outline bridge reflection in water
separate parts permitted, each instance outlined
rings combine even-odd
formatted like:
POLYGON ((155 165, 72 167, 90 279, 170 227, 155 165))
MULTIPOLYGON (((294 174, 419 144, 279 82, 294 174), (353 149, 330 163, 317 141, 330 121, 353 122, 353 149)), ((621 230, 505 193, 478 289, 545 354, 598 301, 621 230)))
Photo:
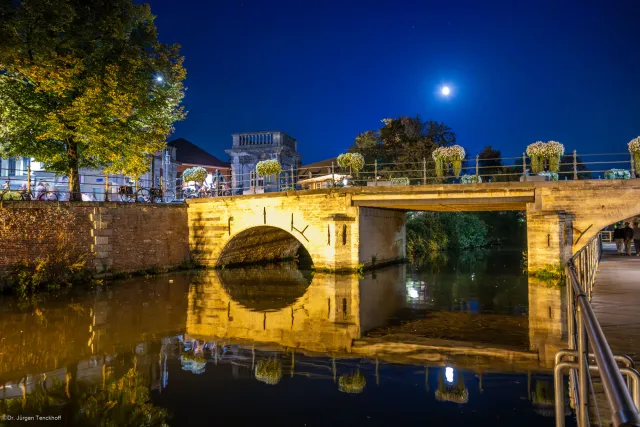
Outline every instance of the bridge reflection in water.
POLYGON ((416 309, 420 305, 412 295, 413 291, 404 266, 389 267, 361 278, 356 275, 338 275, 319 273, 309 276, 294 268, 276 265, 269 268, 235 269, 204 273, 191 279, 186 327, 187 337, 199 340, 253 346, 257 343, 276 344, 280 347, 314 353, 328 353, 338 357, 377 357, 393 363, 434 363, 481 371, 504 371, 531 370, 552 371, 555 351, 566 346, 566 337, 562 288, 552 287, 533 278, 528 278, 528 315, 516 315, 461 312, 435 312, 428 307, 418 313, 419 319, 405 323, 403 328, 385 327, 396 314, 404 309, 416 309))
MULTIPOLYGON (((369 390, 388 400, 400 397, 416 405, 425 392, 434 400, 471 404, 480 412, 487 398, 499 392, 509 407, 491 409, 508 425, 514 420, 506 416, 518 405, 548 417, 553 396, 548 374, 552 370, 554 350, 564 346, 562 290, 528 279, 528 306, 520 313, 490 313, 472 308, 445 313, 434 311, 434 283, 417 284, 405 266, 390 267, 361 278, 355 275, 310 274, 285 264, 264 267, 210 271, 126 281, 106 290, 40 301, 36 307, 17 308, 12 300, 0 302, 2 349, 0 365, 0 407, 26 413, 38 399, 28 397, 65 383, 70 392, 61 394, 63 401, 76 401, 74 408, 84 408, 83 396, 101 396, 98 391, 135 372, 152 392, 152 406, 144 406, 156 416, 166 408, 177 414, 170 425, 190 424, 181 415, 206 412, 205 394, 219 402, 228 392, 233 403, 234 392, 199 391, 205 384, 228 383, 225 377, 258 379, 250 384, 280 384, 267 394, 277 400, 308 389, 310 379, 326 380, 332 390, 344 391, 344 396, 369 390), (413 319, 398 321, 398 313, 412 312, 413 319), (500 330, 510 337, 518 336, 517 340, 500 338, 500 330), (2 405, 17 399, 18 405, 2 405), (526 397, 524 406, 518 400, 526 397)), ((318 401, 319 408, 312 408, 315 419, 321 419, 322 405, 344 405, 332 392, 318 401)), ((264 390, 244 382, 241 391, 270 402, 264 390)), ((372 401, 350 408, 355 413, 375 413, 372 401)), ((314 397, 327 388, 314 381, 314 397)), ((458 410, 448 413, 455 425, 458 410)), ((275 413, 263 414, 266 420, 275 420, 275 413)), ((37 407, 37 413, 47 413, 47 408, 37 407)), ((472 414, 464 423, 478 421, 472 414)), ((499 296, 490 295, 487 301, 496 301, 499 296)), ((527 425, 541 425, 539 418, 527 425)))

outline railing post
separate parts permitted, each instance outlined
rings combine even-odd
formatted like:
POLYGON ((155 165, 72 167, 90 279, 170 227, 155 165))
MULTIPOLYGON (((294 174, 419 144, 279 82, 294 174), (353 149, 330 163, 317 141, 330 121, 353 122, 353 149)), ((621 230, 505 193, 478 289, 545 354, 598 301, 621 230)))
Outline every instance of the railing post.
POLYGON ((332 160, 331 167, 332 183, 332 187, 335 187, 335 183, 334 168, 334 164, 332 160))
POLYGON ((109 201, 109 173, 106 173, 105 182, 105 192, 104 201, 107 202, 109 201))
POLYGON ((30 161, 27 167, 27 188, 28 194, 31 194, 31 164, 30 161))
POLYGON ((589 416, 588 405, 589 401, 588 380, 588 365, 587 360, 588 354, 587 350, 586 331, 583 323, 584 321, 584 314, 579 306, 578 311, 577 329, 578 327, 578 347, 579 367, 578 371, 579 379, 579 393, 580 399, 578 411, 578 425, 581 427, 589 427, 589 416))
MULTIPOLYGON (((475 166, 475 175, 477 179, 479 176, 479 156, 477 153, 475 160, 476 161, 475 166)), ((477 180, 476 181, 477 183, 477 180)))
POLYGON ((636 174, 635 168, 634 153, 630 153, 630 163, 631 167, 630 168, 631 174, 631 178, 635 178, 636 177, 635 172, 636 174))
POLYGON ((423 157, 423 185, 426 185, 427 181, 426 166, 426 158, 423 157))
POLYGON ((522 164, 523 172, 522 177, 523 175, 523 182, 526 178, 526 155, 523 151, 522 158, 522 164))
POLYGON ((574 148, 573 153, 573 176, 574 180, 577 180, 578 178, 577 159, 577 152, 574 148))
POLYGON ((377 186, 377 159, 375 159, 374 162, 374 186, 377 186))

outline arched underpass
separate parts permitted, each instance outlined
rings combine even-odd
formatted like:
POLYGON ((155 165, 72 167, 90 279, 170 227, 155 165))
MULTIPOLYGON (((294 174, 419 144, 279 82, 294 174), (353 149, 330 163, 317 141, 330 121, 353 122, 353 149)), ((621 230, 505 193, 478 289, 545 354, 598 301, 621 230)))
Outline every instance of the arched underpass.
POLYGON ((251 264, 260 264, 290 260, 296 260, 301 268, 309 268, 313 265, 311 257, 306 249, 293 235, 279 228, 270 226, 257 226, 243 231, 234 236, 225 246, 217 261, 217 266, 237 266, 251 264))

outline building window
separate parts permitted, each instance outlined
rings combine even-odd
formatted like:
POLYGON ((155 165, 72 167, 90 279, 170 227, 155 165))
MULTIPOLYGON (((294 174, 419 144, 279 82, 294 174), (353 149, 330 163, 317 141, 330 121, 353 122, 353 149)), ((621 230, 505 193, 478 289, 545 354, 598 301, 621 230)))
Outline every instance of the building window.
POLYGON ((8 161, 8 175, 11 176, 15 176, 16 174, 16 159, 14 158, 9 158, 8 161))

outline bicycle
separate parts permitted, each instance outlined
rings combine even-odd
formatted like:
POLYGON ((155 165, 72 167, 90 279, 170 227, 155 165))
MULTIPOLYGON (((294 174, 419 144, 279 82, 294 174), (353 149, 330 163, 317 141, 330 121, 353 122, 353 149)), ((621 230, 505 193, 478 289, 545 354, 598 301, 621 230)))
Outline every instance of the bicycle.
POLYGON ((153 187, 148 189, 146 188, 141 188, 138 192, 138 197, 141 201, 145 202, 158 203, 171 203, 175 198, 175 193, 170 190, 163 190, 163 188, 157 188, 153 187))
POLYGON ((121 202, 135 202, 136 200, 136 192, 135 194, 134 189, 132 186, 122 185, 124 186, 119 186, 118 194, 121 202))

